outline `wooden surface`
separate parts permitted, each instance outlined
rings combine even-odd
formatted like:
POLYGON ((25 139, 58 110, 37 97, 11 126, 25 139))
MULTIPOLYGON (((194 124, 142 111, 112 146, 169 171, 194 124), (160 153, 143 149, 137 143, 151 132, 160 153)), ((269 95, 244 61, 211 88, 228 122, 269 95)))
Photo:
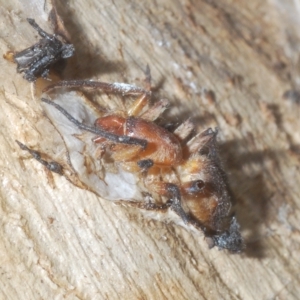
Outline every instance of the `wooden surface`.
MULTIPOLYGON (((64 79, 88 78, 133 83, 142 86, 145 67, 149 63, 158 96, 170 99, 173 105, 165 117, 179 122, 191 115, 200 130, 210 126, 219 128, 220 153, 236 200, 236 212, 247 246, 245 254, 231 255, 225 251, 209 250, 202 235, 174 225, 146 219, 140 211, 119 206, 98 198, 93 194, 75 187, 58 175, 54 175, 54 185, 44 168, 17 147, 15 138, 49 153, 55 130, 41 111, 38 99, 32 100, 30 86, 15 70, 16 66, 4 60, 0 62, 1 96, 0 123, 0 299, 299 299, 300 291, 299 268, 299 217, 299 192, 300 118, 299 97, 296 92, 282 95, 289 90, 297 91, 299 83, 299 55, 300 43, 298 2, 273 0, 265 1, 196 0, 192 1, 139 1, 135 0, 105 1, 62 1, 58 8, 76 48, 76 55, 69 62, 64 79)), ((25 21, 26 17, 43 18, 30 15, 30 7, 19 2, 1 0, 0 45, 1 52, 23 49, 36 41, 36 35, 25 21)))

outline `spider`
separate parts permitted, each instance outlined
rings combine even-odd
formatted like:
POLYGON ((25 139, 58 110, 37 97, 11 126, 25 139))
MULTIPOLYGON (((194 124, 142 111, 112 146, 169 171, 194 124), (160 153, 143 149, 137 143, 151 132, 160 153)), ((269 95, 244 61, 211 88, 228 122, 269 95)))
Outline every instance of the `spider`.
MULTIPOLYGON (((44 92, 49 96, 54 94, 53 99, 42 98, 47 115, 57 128, 63 138, 68 150, 71 164, 80 179, 88 188, 104 198, 116 201, 125 201, 129 204, 147 210, 152 210, 164 212, 174 212, 179 217, 179 222, 184 225, 191 225, 203 231, 210 247, 216 246, 222 249, 227 249, 233 252, 240 252, 244 246, 236 218, 231 213, 231 198, 225 174, 222 168, 218 157, 216 139, 217 131, 209 128, 189 139, 194 129, 193 123, 189 119, 183 123, 172 132, 157 124, 157 120, 168 106, 168 100, 162 99, 151 107, 149 101, 151 97, 150 84, 150 73, 148 69, 148 88, 144 89, 128 84, 78 80, 70 81, 62 81, 47 87, 44 92), (94 103, 88 100, 81 94, 73 92, 77 89, 82 90, 96 90, 102 93, 136 97, 133 103, 125 110, 117 110, 93 113, 96 109, 94 103), (56 92, 71 88, 71 92, 56 92)), ((63 167, 59 168, 56 162, 40 160, 39 153, 18 142, 21 148, 28 151, 49 169, 54 165, 57 173, 67 175, 63 167)))
POLYGON ((39 77, 47 79, 49 72, 49 67, 54 64, 58 62, 73 56, 75 50, 73 45, 66 42, 64 38, 60 34, 56 35, 49 34, 39 27, 35 20, 28 18, 27 20, 30 25, 35 29, 42 38, 39 42, 19 52, 14 53, 9 51, 5 56, 8 60, 13 60, 17 65, 17 72, 24 73, 24 79, 31 82, 35 81, 39 77))

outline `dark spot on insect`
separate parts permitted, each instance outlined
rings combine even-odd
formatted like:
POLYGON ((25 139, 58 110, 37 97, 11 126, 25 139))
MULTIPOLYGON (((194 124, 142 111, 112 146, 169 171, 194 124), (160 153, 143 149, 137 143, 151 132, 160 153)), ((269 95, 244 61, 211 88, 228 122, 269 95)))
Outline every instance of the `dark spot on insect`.
POLYGON ((147 170, 153 166, 154 164, 153 160, 151 159, 144 159, 146 160, 141 160, 137 162, 138 166, 143 170, 147 170))

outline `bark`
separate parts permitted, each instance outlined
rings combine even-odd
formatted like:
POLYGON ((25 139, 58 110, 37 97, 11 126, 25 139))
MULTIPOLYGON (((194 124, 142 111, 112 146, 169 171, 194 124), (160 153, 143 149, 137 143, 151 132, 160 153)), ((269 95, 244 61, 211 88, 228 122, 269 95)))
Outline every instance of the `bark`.
MULTIPOLYGON (((110 82, 127 82, 142 86, 146 64, 150 66, 157 96, 171 99, 172 105, 165 119, 180 122, 191 116, 200 130, 210 127, 219 127, 220 154, 236 201, 236 213, 248 248, 242 255, 234 255, 215 249, 209 250, 201 234, 175 225, 145 218, 141 212, 100 199, 90 192, 77 188, 61 176, 49 174, 43 166, 19 149, 16 139, 47 152, 51 152, 51 144, 55 138, 55 130, 43 113, 38 99, 32 98, 30 85, 16 71, 16 64, 1 60, 0 161, 1 184, 0 189, 0 260, 1 264, 0 299, 296 299, 300 293, 299 274, 299 158, 300 150, 299 119, 299 57, 300 37, 298 31, 300 10, 293 1, 239 1, 217 0, 139 1, 135 0, 109 1, 61 1, 57 7, 76 49, 76 56, 69 60, 63 79, 99 79, 110 82)), ((22 50, 37 41, 36 34, 25 20, 30 16, 43 23, 43 15, 31 9, 32 2, 42 5, 44 1, 31 1, 28 6, 20 1, 2 1, 0 11, 1 16, 0 45, 3 54, 9 50, 22 50)))

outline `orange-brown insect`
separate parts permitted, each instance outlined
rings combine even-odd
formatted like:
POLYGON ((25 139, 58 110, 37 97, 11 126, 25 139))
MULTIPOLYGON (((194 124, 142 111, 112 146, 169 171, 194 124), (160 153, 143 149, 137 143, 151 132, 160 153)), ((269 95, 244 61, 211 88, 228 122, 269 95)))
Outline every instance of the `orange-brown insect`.
POLYGON ((190 224, 202 230, 207 238, 210 246, 215 246, 235 252, 241 251, 243 247, 243 242, 236 219, 231 212, 231 201, 225 174, 221 167, 217 152, 216 140, 217 132, 210 128, 188 139, 194 128, 189 120, 180 125, 175 131, 171 132, 157 124, 156 120, 163 112, 168 105, 167 100, 161 100, 152 106, 148 105, 152 92, 128 84, 118 83, 107 83, 91 81, 62 81, 47 88, 47 97, 42 99, 47 114, 63 138, 66 145, 69 158, 68 165, 64 164, 63 171, 64 175, 74 181, 68 174, 68 169, 75 172, 78 179, 84 187, 93 191, 107 200, 120 201, 127 201, 130 205, 149 210, 154 210, 172 214, 178 222, 184 225, 190 224), (60 88, 101 91, 107 94, 137 97, 134 102, 125 109, 114 109, 104 113, 100 111, 94 101, 77 92, 64 91, 60 88))

